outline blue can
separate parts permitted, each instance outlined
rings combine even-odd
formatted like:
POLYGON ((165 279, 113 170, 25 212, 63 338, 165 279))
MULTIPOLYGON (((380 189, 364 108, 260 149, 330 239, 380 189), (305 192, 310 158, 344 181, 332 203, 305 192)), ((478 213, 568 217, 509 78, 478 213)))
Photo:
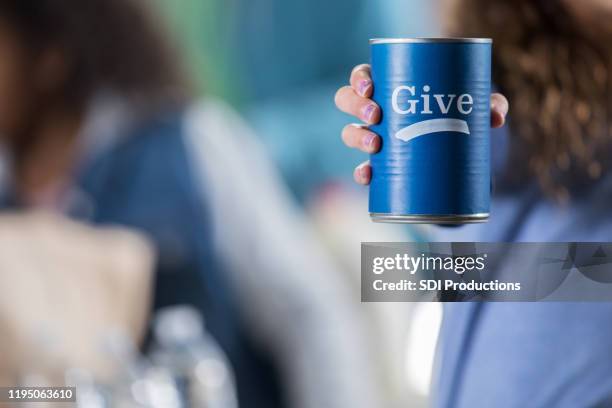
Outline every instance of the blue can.
POLYGON ((369 195, 369 210, 372 220, 380 222, 442 223, 461 223, 484 222, 489 218, 491 184, 490 177, 490 110, 492 41, 487 39, 437 38, 427 39, 370 39, 372 76, 374 87, 373 100, 382 108, 382 119, 380 123, 369 128, 383 138, 380 152, 371 156, 372 176, 369 195))

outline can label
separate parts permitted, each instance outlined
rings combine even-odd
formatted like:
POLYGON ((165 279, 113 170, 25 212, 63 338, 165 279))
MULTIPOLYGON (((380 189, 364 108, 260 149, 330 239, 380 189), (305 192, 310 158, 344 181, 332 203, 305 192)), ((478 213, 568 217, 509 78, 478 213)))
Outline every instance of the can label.
MULTIPOLYGON (((392 95, 392 107, 394 112, 399 115, 434 115, 432 108, 430 90, 431 92, 431 85, 424 85, 420 97, 415 100, 415 86, 402 85, 395 88, 392 95), (403 93, 408 93, 409 97, 404 102, 408 107, 404 109, 400 106, 403 93), (420 102, 423 105, 418 111, 420 102)), ((417 137, 435 133, 446 132, 457 132, 466 134, 470 134, 467 120, 444 117, 435 119, 425 119, 419 122, 414 123, 397 131, 394 135, 395 138, 407 142, 417 137)), ((472 95, 466 93, 459 96, 455 94, 434 94, 433 97, 435 101, 433 109, 435 109, 438 115, 448 116, 451 110, 451 107, 455 107, 456 111, 463 116, 468 116, 472 113, 474 101, 472 95)))
POLYGON ((371 156, 372 176, 370 190, 369 211, 379 217, 387 215, 394 218, 405 216, 417 219, 421 216, 433 222, 437 219, 485 217, 489 214, 490 196, 490 95, 491 43, 452 40, 429 42, 372 42, 372 76, 374 84, 373 100, 382 108, 382 121, 371 129, 383 138, 380 152, 371 156))

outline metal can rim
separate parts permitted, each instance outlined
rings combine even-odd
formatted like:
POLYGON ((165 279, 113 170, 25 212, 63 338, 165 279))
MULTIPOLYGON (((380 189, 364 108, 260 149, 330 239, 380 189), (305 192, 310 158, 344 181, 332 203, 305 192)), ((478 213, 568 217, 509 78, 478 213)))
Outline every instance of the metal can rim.
POLYGON ((370 45, 381 44, 392 44, 415 43, 486 43, 490 44, 494 41, 490 38, 471 38, 449 37, 432 37, 428 38, 422 37, 418 37, 414 38, 374 38, 369 40, 370 45))
POLYGON ((384 223, 399 223, 422 224, 457 224, 480 223, 488 222, 489 217, 489 213, 463 214, 446 214, 442 215, 430 214, 399 214, 377 213, 370 213, 370 216, 373 222, 384 223))

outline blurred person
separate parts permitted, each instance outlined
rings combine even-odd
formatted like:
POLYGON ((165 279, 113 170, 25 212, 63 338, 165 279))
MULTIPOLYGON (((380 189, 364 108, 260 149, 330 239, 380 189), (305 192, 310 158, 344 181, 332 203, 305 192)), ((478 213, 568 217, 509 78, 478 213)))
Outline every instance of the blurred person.
MULTIPOLYGON (((569 1, 454 0, 446 3, 443 12, 449 23, 448 33, 455 36, 492 37, 494 42, 494 80, 497 88, 513 102, 508 132, 496 131, 492 140, 492 155, 495 174, 493 209, 490 221, 486 224, 453 228, 431 227, 431 241, 555 242, 608 241, 612 233, 612 180, 610 175, 612 122, 612 0, 569 1)), ((433 389, 435 407, 563 407, 610 406, 612 402, 612 332, 609 322, 612 317, 612 304, 606 303, 469 303, 447 304, 438 347, 437 375, 433 389)), ((365 109, 375 102, 369 99, 373 88, 368 65, 360 65, 352 73, 349 86, 340 89, 336 96, 337 107, 370 125, 380 120, 380 108, 365 109)), ((374 153, 380 148, 381 138, 360 126, 347 126, 342 133, 344 143, 368 153, 374 153)), ((493 127, 503 126, 509 102, 500 94, 493 94, 491 101, 493 127)), ((359 184, 369 184, 372 169, 367 162, 356 168, 354 175, 359 184)), ((511 259, 498 268, 512 268, 511 259)))
POLYGON ((0 297, 0 325, 2 329, 0 340, 0 385, 7 386, 27 383, 32 380, 41 381, 30 385, 45 386, 63 384, 67 368, 82 368, 100 380, 110 383, 119 375, 113 356, 100 353, 100 349, 111 335, 121 335, 129 341, 143 338, 146 330, 150 304, 150 295, 154 258, 152 249, 143 237, 126 228, 111 227, 99 228, 71 220, 59 214, 35 211, 26 213, 3 213, 0 217, 0 287, 7 288, 0 297))
POLYGON ((203 178, 210 211, 214 251, 223 262, 243 305, 247 323, 260 343, 272 350, 277 359, 292 407, 385 407, 396 402, 396 396, 382 395, 381 388, 389 389, 381 380, 386 370, 372 358, 374 344, 382 335, 370 336, 366 331, 364 313, 358 301, 358 289, 336 267, 329 255, 319 244, 320 239, 307 222, 303 212, 293 200, 253 130, 227 105, 212 98, 206 98, 192 106, 186 114, 185 127, 186 144, 196 174, 203 178))
MULTIPOLYGON (((0 2, 0 132, 7 155, 9 172, 0 195, 0 204, 5 211, 44 208, 93 225, 117 224, 143 232, 154 244, 157 259, 154 287, 154 310, 174 304, 192 304, 203 314, 206 327, 227 354, 236 375, 240 407, 264 407, 297 406, 364 407, 381 405, 372 401, 368 364, 363 363, 364 348, 358 315, 352 310, 343 284, 334 278, 334 266, 319 251, 299 213, 285 210, 284 191, 269 169, 262 171, 259 183, 274 191, 266 197, 249 190, 255 201, 240 194, 239 185, 250 184, 266 163, 254 162, 251 166, 232 173, 233 179, 201 175, 198 160, 216 160, 217 168, 227 168, 233 152, 220 150, 216 157, 197 156, 188 150, 202 135, 194 133, 193 140, 186 135, 193 100, 177 56, 145 0, 8 0, 0 2), (216 218, 214 192, 221 185, 235 197, 225 204, 225 219, 216 218), (232 242, 218 242, 219 229, 240 233, 239 252, 222 252, 218 248, 232 248, 232 242), (266 217, 277 220, 274 228, 249 228, 256 220, 245 217, 256 204, 260 225, 266 226, 266 217), (229 278, 232 272, 237 283, 245 283, 236 290, 229 278), (317 297, 317 285, 326 286, 317 297), (281 228, 292 224, 292 231, 281 228)), ((208 128, 206 138, 234 138, 244 127, 208 128)), ((208 109, 206 123, 237 122, 235 116, 208 109)))
MULTIPOLYGON (((243 113, 265 147, 299 204, 303 206, 317 232, 317 238, 331 253, 344 274, 346 282, 354 292, 358 292, 360 278, 359 261, 360 241, 388 241, 419 240, 418 231, 401 226, 373 224, 366 213, 361 211, 368 195, 354 185, 346 167, 360 160, 360 152, 345 149, 340 139, 330 144, 329 129, 341 126, 345 120, 344 115, 333 108, 333 102, 330 97, 352 63, 366 58, 369 50, 364 46, 372 33, 412 35, 427 29, 432 33, 440 28, 430 20, 434 9, 430 1, 414 0, 336 0, 332 2, 321 0, 239 0, 231 7, 225 0, 217 0, 218 14, 215 18, 220 29, 213 30, 215 37, 201 37, 196 40, 202 51, 208 42, 215 47, 213 61, 224 61, 232 80, 223 98, 243 113), (351 21, 351 30, 338 30, 338 21, 351 21), (412 16, 407 25, 404 10, 412 16)), ((375 348, 384 352, 375 354, 378 364, 384 367, 385 395, 394 400, 404 399, 412 390, 406 390, 405 366, 396 356, 404 352, 410 320, 405 318, 410 309, 410 304, 359 304, 359 312, 368 322, 370 340, 375 348)), ((211 31, 211 25, 206 22, 199 29, 211 31)))

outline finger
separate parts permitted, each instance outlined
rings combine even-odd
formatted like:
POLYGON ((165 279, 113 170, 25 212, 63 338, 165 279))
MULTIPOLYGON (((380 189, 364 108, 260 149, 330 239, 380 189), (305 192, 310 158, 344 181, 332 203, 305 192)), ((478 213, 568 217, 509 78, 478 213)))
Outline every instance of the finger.
POLYGON ((491 94, 491 126, 494 128, 499 128, 504 126, 506 119, 507 114, 509 110, 509 105, 508 101, 504 95, 497 93, 491 94))
POLYGON ((336 106, 342 111, 354 116, 368 124, 376 124, 380 119, 380 108, 373 101, 359 96, 355 92, 350 86, 346 86, 339 89, 335 97, 336 106))
POLYGON ((357 183, 363 185, 367 185, 371 182, 372 169, 368 160, 357 167, 354 172, 354 178, 357 183))
POLYGON ((367 98, 371 97, 373 89, 373 82, 372 84, 370 65, 366 64, 362 64, 355 67, 351 73, 350 78, 350 84, 353 89, 359 96, 367 98))
POLYGON ((375 153, 380 150, 381 142, 380 137, 376 134, 368 129, 367 126, 358 124, 350 124, 344 128, 341 135, 344 143, 349 147, 356 148, 366 153, 375 153))

